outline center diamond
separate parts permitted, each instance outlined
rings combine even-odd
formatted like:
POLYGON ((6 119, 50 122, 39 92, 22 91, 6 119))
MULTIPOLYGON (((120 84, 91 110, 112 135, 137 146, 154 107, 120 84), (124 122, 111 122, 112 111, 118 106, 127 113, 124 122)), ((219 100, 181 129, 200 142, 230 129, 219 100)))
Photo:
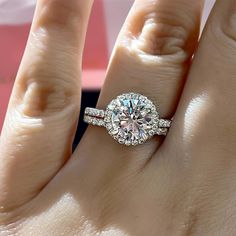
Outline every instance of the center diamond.
POLYGON ((158 115, 155 107, 150 100, 143 96, 138 94, 125 94, 120 96, 116 99, 112 101, 108 107, 107 112, 108 115, 107 120, 108 122, 106 126, 112 136, 121 143, 125 143, 127 145, 136 145, 145 141, 152 135, 156 119, 158 115))

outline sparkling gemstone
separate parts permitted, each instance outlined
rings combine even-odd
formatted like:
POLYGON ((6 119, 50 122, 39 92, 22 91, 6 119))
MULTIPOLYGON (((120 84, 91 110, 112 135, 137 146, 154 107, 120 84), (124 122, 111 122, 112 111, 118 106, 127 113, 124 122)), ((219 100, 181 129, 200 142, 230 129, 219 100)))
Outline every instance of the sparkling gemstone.
POLYGON ((116 140, 123 140, 126 145, 137 145, 138 143, 146 141, 152 133, 151 130, 153 130, 153 126, 155 123, 157 117, 157 113, 151 101, 141 95, 135 94, 129 95, 131 94, 125 94, 112 101, 112 103, 114 105, 108 106, 110 117, 110 121, 107 127, 113 127, 110 129, 110 133, 116 140))

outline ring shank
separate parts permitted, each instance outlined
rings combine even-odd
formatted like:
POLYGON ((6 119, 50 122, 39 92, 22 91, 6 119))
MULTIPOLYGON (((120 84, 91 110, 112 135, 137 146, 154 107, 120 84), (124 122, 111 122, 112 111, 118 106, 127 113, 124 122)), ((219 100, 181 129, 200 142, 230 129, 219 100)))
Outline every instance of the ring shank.
MULTIPOLYGON (((101 109, 87 107, 85 110, 84 121, 86 123, 98 126, 105 127, 105 120, 104 122, 105 115, 105 111, 101 109)), ((158 127, 155 133, 157 135, 162 135, 166 136, 171 125, 171 120, 165 119, 159 119, 158 126, 158 127)))

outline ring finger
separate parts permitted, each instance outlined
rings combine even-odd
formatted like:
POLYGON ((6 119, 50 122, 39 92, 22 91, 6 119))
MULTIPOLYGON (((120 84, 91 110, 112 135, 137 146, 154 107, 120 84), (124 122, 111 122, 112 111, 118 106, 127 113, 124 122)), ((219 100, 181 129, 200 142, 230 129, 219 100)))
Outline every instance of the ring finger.
MULTIPOLYGON (((104 109, 111 100, 118 95, 127 92, 134 92, 142 94, 150 98, 159 109, 161 117, 170 119, 173 115, 184 83, 185 77, 188 70, 192 56, 198 40, 200 19, 203 1, 185 0, 174 1, 167 0, 146 1, 136 0, 126 20, 117 40, 108 69, 105 82, 98 103, 98 108, 104 109)), ((100 128, 92 127, 87 132, 78 151, 87 149, 85 157, 96 163, 95 159, 104 163, 114 162, 116 159, 121 160, 127 156, 135 155, 135 161, 139 159, 142 163, 146 161, 156 149, 161 139, 151 141, 143 145, 130 149, 118 144, 108 135, 106 131, 100 128), (94 151, 91 147, 92 145, 96 150, 96 156, 95 158, 94 151), (107 153, 115 153, 111 158, 107 153), (98 148, 106 146, 106 153, 102 148, 98 148), (135 152, 139 152, 138 158, 135 152)))

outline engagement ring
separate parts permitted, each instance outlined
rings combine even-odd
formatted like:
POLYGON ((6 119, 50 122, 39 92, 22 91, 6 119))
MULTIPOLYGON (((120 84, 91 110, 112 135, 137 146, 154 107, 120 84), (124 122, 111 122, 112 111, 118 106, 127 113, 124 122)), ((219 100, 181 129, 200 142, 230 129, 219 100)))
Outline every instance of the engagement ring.
POLYGON ((154 104, 146 97, 140 94, 134 93, 128 93, 119 95, 116 99, 112 100, 105 110, 90 108, 89 107, 85 109, 84 121, 89 124, 105 127, 110 135, 117 141, 121 144, 130 145, 136 146, 134 145, 142 144, 154 135, 167 135, 168 130, 171 125, 171 120, 161 119, 158 110, 154 104))

